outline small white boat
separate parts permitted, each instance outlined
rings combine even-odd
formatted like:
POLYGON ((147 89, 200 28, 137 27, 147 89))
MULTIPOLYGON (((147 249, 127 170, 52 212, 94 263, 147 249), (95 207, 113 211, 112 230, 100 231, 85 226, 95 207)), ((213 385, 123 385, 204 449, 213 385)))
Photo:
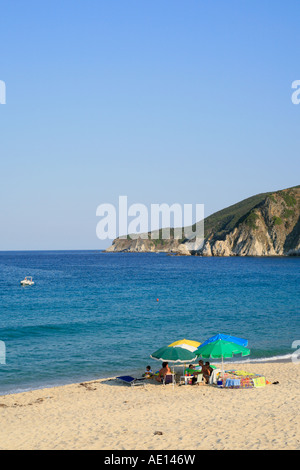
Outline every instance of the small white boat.
POLYGON ((25 286, 28 285, 34 285, 34 282, 32 281, 32 277, 25 277, 25 279, 21 281, 21 285, 25 286))

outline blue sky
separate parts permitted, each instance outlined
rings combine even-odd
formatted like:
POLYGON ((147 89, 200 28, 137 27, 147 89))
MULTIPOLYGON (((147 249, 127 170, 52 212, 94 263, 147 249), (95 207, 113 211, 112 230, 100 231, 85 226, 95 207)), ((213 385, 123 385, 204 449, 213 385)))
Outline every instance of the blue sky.
POLYGON ((59 249, 97 249, 109 245, 96 238, 96 207, 103 203, 117 204, 119 195, 127 195, 129 204, 142 203, 148 206, 152 203, 205 204, 206 216, 253 194, 299 185, 300 107, 291 103, 292 81, 300 79, 299 55, 300 33, 299 25, 300 5, 298 1, 229 0, 201 1, 164 0, 156 1, 136 0, 34 1, 1 2, 0 33, 0 79, 6 82, 6 105, 0 105, 0 209, 1 217, 0 250, 59 249))

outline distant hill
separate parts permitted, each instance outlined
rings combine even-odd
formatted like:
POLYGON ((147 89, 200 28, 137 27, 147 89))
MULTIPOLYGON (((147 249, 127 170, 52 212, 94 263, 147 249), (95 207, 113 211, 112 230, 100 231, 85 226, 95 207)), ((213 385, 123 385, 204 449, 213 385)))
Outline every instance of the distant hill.
POLYGON ((204 218, 204 242, 202 246, 197 248, 192 248, 191 239, 184 238, 180 240, 174 239, 171 228, 171 240, 165 240, 151 240, 151 233, 148 234, 148 239, 144 240, 140 239, 132 240, 129 235, 125 240, 118 239, 114 240, 112 246, 108 248, 106 252, 167 252, 184 255, 217 256, 269 256, 300 255, 300 185, 282 190, 255 195, 204 218))

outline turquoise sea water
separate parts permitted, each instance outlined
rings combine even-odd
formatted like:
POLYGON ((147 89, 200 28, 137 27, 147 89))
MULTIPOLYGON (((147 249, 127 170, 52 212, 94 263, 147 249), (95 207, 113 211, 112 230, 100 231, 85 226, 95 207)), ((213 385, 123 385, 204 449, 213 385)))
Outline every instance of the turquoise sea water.
POLYGON ((164 254, 108 254, 88 251, 74 252, 0 252, 0 340, 6 343, 6 364, 0 364, 0 394, 105 377, 125 373, 143 372, 146 365, 150 364, 155 370, 161 365, 148 356, 157 349, 183 337, 201 342, 217 333, 227 333, 249 339, 250 360, 289 358, 293 352, 292 342, 300 339, 300 289, 300 258, 212 258, 168 256, 164 254), (20 287, 20 281, 27 275, 32 275, 36 285, 30 287, 20 287))

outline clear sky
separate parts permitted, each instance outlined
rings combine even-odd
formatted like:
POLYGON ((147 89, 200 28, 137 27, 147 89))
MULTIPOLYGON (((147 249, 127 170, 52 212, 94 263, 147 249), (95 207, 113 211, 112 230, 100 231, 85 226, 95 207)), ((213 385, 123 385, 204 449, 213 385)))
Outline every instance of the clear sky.
POLYGON ((96 249, 108 246, 109 242, 102 242, 96 238, 96 207, 103 203, 117 204, 119 195, 128 195, 128 203, 205 204, 205 216, 257 193, 281 189, 300 184, 300 105, 291 104, 292 82, 300 79, 299 51, 300 43, 300 2, 276 0, 184 0, 15 0, 8 2, 0 1, 0 79, 6 82, 6 105, 0 104, 0 228, 0 250, 59 249, 96 249))

